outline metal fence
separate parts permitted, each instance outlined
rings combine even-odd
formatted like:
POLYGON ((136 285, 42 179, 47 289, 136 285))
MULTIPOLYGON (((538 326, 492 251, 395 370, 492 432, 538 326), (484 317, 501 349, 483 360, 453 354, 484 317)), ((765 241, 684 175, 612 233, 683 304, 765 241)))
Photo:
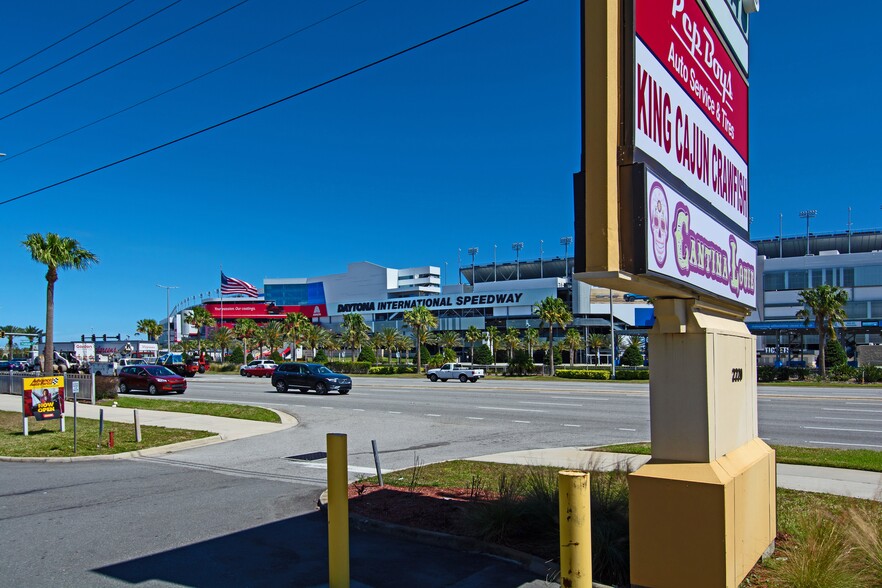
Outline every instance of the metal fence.
MULTIPOLYGON (((96 403, 94 374, 56 374, 64 376, 65 387, 65 400, 73 401, 74 382, 79 382, 79 391, 77 396, 78 400, 87 400, 92 404, 96 403)), ((11 372, 0 374, 0 393, 7 394, 11 394, 21 396, 23 393, 25 378, 39 377, 41 374, 34 372, 30 373, 26 372, 11 372)))

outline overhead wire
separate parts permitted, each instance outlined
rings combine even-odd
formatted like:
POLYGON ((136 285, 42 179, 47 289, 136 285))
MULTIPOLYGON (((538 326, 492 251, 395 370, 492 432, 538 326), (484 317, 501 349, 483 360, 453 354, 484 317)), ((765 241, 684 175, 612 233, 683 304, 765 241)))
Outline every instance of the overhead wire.
MULTIPOLYGON (((227 8, 222 11, 163 40, 103 69, 31 103, 5 115, 0 118, 1 121, 43 102, 109 71, 181 36, 249 2, 251 0, 242 0, 236 4, 227 8)), ((182 0, 176 0, 176 3, 182 0)))
POLYGON ((59 62, 23 80, 12 86, 0 91, 0 96, 27 83, 82 55, 124 33, 169 9, 183 0, 176 0, 168 5, 156 11, 136 22, 90 46, 59 62))
POLYGON ((0 164, 4 164, 20 156, 40 148, 133 109, 188 85, 263 51, 353 9, 369 0, 360 0, 351 5, 289 33, 263 46, 238 57, 188 80, 112 113, 23 150, 14 154, 10 154, 0 159, 0 164))
POLYGON ((372 68, 403 55, 469 28, 525 4, 531 0, 520 0, 512 4, 428 39, 346 72, 289 95, 209 126, 139 152, 70 177, 14 197, 0 201, 0 206, 31 196, 91 175, 141 157, 200 135, 276 106, 372 68))
POLYGON ((92 21, 58 40, 30 55, 11 65, 0 71, 0 76, 19 66, 72 37, 103 20, 134 2, 136 0, 128 0, 128 1, 100 17, 92 21))

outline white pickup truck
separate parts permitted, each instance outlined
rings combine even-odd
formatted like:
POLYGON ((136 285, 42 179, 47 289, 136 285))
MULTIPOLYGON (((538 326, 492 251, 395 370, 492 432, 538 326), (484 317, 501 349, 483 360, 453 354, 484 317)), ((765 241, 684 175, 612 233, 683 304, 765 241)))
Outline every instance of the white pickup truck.
POLYGON ((481 369, 467 369, 463 364, 447 363, 436 369, 427 370, 427 378, 433 382, 440 380, 445 383, 448 379, 458 379, 463 383, 469 381, 474 383, 480 378, 484 378, 484 371, 481 369))

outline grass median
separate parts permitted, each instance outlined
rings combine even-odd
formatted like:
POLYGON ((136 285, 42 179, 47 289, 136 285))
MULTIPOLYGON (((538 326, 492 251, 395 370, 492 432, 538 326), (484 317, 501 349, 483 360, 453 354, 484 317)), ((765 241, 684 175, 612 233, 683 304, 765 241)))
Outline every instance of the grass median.
POLYGON ((143 398, 136 398, 125 396, 121 396, 114 400, 102 400, 97 403, 103 406, 110 406, 115 402, 122 408, 151 410, 186 413, 249 420, 276 423, 280 423, 281 419, 278 414, 271 410, 260 407, 234 404, 143 398))
POLYGON ((22 416, 21 412, 0 411, 0 455, 8 457, 62 457, 108 455, 140 450, 214 436, 213 432, 175 429, 152 426, 141 426, 142 442, 135 442, 135 429, 133 424, 105 421, 102 435, 99 440, 99 422, 93 419, 77 417, 77 452, 74 454, 74 420, 72 416, 66 417, 66 431, 61 433, 59 420, 39 421, 29 417, 29 436, 24 436, 22 429, 22 416), (110 431, 114 433, 114 448, 108 447, 110 431))
MULTIPOLYGON (((882 451, 862 449, 837 449, 771 445, 776 452, 776 462, 782 464, 816 466, 882 472, 882 451)), ((632 444, 610 445, 591 449, 595 451, 647 455, 651 455, 651 443, 633 443, 632 444)))

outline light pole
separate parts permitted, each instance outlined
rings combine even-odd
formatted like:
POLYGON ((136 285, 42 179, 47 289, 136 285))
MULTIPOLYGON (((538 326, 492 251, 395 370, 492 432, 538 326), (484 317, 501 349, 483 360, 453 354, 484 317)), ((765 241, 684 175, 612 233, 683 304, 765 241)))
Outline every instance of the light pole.
POLYGON ((543 245, 544 241, 540 240, 539 254, 540 266, 540 278, 544 278, 543 255, 543 245))
POLYGON ((809 239, 810 237, 810 219, 817 216, 817 210, 813 209, 809 210, 799 211, 799 218, 806 218, 806 255, 810 255, 809 239))
POLYGON ((458 273, 459 277, 458 282, 461 286, 462 282, 461 261, 461 248, 458 248, 457 260, 458 262, 458 273))
POLYGON ((475 271, 475 255, 479 252, 479 248, 475 247, 468 248, 468 253, 472 258, 472 274, 471 276, 473 288, 476 282, 475 271))
POLYGON ((494 258, 493 256, 494 262, 494 282, 498 281, 497 280, 497 246, 498 245, 494 244, 494 258))
POLYGON ((180 287, 176 286, 166 286, 157 284, 157 287, 166 289, 167 299, 166 338, 167 348, 167 352, 170 353, 171 352, 170 345, 170 339, 171 327, 172 323, 170 311, 170 289, 176 289, 180 287))
POLYGON ((568 278, 569 274, 568 261, 568 246, 573 242, 573 237, 569 236, 560 238, 560 244, 565 246, 565 278, 568 278))
POLYGON ((512 248, 516 253, 516 272, 517 280, 521 279, 520 278, 519 269, 519 253, 522 249, 525 244, 521 242, 512 243, 512 248))

